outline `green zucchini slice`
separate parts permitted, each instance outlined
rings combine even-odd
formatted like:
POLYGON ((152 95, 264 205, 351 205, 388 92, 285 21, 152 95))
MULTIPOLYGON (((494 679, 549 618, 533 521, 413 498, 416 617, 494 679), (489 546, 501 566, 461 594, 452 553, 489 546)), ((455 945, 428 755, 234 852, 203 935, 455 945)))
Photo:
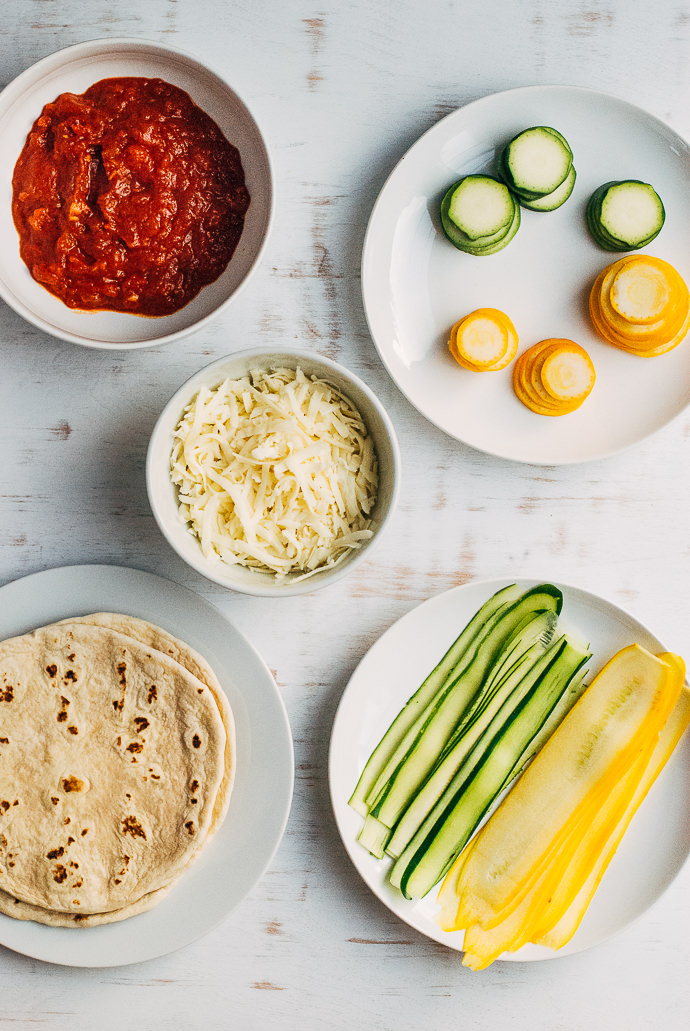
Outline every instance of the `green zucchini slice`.
POLYGON ((387 781, 387 771, 391 772, 404 755, 424 720, 427 709, 449 680, 456 676, 472 657, 472 644, 486 632, 496 612, 519 598, 523 591, 515 585, 511 585, 495 593, 478 611, 459 635, 436 666, 398 714, 369 758, 348 803, 361 815, 366 816, 370 808, 366 800, 370 793, 378 794, 381 784, 387 781))
POLYGON ((479 742, 476 751, 459 771, 392 868, 389 880, 408 898, 421 898, 444 876, 500 793, 511 781, 526 759, 525 754, 589 656, 564 638, 547 653, 537 682, 506 715, 500 726, 490 728, 494 735, 489 739, 489 734, 479 742))
POLYGON ((551 585, 541 585, 526 592, 516 601, 499 609, 488 624, 487 630, 474 649, 470 649, 470 660, 448 683, 427 709, 423 719, 417 723, 415 736, 403 754, 401 748, 396 754, 397 766, 389 763, 386 777, 379 780, 366 798, 371 814, 386 825, 392 827, 417 789, 426 777, 458 726, 485 687, 487 677, 515 632, 523 629, 526 617, 545 612, 558 614, 562 603, 562 594, 551 585))
POLYGON ((623 251, 640 249, 655 239, 663 227, 665 219, 665 210, 661 199, 651 185, 637 180, 623 180, 605 183, 593 192, 588 203, 586 216, 589 229, 596 242, 605 249, 613 251, 623 251))
POLYGON ((568 200, 572 193, 576 182, 576 170, 572 165, 570 171, 566 179, 555 191, 543 197, 532 200, 519 198, 521 205, 529 210, 545 212, 553 211, 560 207, 568 200))
POLYGON ((501 162, 502 169, 506 176, 508 185, 527 199, 536 199, 552 193, 565 181, 569 174, 573 159, 572 151, 563 137, 557 131, 545 126, 537 126, 525 130, 512 139, 505 149, 501 162))
POLYGON ((475 174, 465 176, 451 187, 444 198, 444 209, 448 221, 473 241, 499 236, 502 230, 507 230, 513 219, 514 211, 514 201, 507 186, 492 176, 475 174))

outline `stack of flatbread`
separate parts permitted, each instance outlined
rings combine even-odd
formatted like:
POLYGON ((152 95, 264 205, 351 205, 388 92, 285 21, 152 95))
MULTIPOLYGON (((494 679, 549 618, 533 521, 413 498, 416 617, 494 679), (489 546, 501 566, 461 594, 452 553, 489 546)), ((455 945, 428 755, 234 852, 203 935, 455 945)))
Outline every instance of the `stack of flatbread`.
POLYGON ((235 768, 234 722, 229 704, 209 664, 189 646, 154 625, 134 617, 110 613, 98 613, 56 623, 0 643, 0 913, 57 926, 84 927, 121 920, 154 907, 211 840, 227 812, 235 768))

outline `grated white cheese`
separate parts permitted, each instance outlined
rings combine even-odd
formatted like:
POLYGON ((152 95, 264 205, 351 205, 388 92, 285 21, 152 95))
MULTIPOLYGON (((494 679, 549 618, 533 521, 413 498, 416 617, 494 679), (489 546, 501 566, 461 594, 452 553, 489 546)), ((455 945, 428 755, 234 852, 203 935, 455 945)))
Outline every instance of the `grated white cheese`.
POLYGON ((315 377, 308 378, 301 369, 256 370, 241 379, 226 380, 213 389, 202 388, 185 410, 175 431, 170 463, 171 478, 177 489, 180 516, 199 541, 205 556, 273 572, 278 580, 292 573, 299 579, 335 565, 373 535, 370 516, 377 496, 378 470, 373 442, 358 411, 334 386, 315 377))

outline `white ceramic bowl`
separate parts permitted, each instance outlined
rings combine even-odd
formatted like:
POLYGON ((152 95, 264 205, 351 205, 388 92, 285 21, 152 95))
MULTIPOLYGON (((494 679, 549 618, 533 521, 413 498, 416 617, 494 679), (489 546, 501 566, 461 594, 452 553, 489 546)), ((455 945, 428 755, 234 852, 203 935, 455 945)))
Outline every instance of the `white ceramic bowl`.
POLYGON ((0 137, 3 143, 0 167, 0 235, 6 244, 0 251, 0 294, 19 314, 44 332, 82 345, 104 349, 131 349, 169 342, 203 326, 231 301, 257 264, 268 236, 273 206, 273 180, 269 156, 261 132, 247 107, 230 86, 217 74, 192 57, 173 48, 142 40, 113 38, 80 43, 46 57, 19 75, 0 95, 0 137), (251 201, 240 241, 226 270, 215 282, 203 288, 189 304, 169 317, 145 318, 122 313, 79 311, 70 309, 32 279, 19 254, 18 237, 11 214, 12 174, 30 128, 44 106, 65 91, 80 93, 103 78, 124 76, 158 77, 183 89, 218 125, 228 140, 239 149, 251 201))
POLYGON ((366 558, 394 510, 399 490, 400 456, 396 435, 386 411, 371 390, 358 378, 334 361, 308 352, 250 349, 220 359, 196 373, 173 396, 163 410, 154 428, 148 449, 146 469, 147 490, 152 511, 160 529, 178 555, 205 577, 227 588, 253 595, 276 597, 310 593, 340 579, 366 558), (327 569, 301 580, 288 577, 278 583, 271 573, 223 563, 204 557, 197 538, 191 534, 179 516, 176 490, 169 476, 169 463, 174 431, 185 407, 202 387, 213 387, 227 377, 238 378, 253 370, 279 366, 293 368, 298 366, 308 375, 317 375, 336 386, 358 409, 373 439, 379 466, 379 484, 377 501, 372 514, 373 537, 331 569, 327 569))

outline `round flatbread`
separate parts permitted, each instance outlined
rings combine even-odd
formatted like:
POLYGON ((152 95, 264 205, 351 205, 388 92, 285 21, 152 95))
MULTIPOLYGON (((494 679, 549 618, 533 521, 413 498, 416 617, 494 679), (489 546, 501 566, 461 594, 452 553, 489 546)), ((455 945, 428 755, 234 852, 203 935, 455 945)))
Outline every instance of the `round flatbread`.
POLYGON ((101 626, 131 637, 147 646, 163 653, 181 665, 208 687, 219 709, 226 733, 226 741, 224 757, 224 774, 215 800, 209 837, 217 830, 226 815, 234 782, 236 742, 234 717, 228 700, 213 670, 204 657, 189 645, 160 627, 138 617, 118 613, 98 612, 62 622, 85 623, 91 625, 101 626))
POLYGON ((215 801, 226 774, 226 728, 215 698, 205 683, 168 655, 129 636, 102 626, 70 622, 47 627, 0 644, 0 891, 39 911, 32 919, 52 913, 101 916, 122 911, 173 883, 199 851, 213 826, 215 801))
POLYGON ((160 902, 170 889, 170 885, 147 894, 129 905, 110 912, 91 914, 65 913, 47 909, 24 902, 0 890, 0 912, 15 919, 32 921, 55 927, 75 927, 84 928, 117 922, 150 910, 160 902))

